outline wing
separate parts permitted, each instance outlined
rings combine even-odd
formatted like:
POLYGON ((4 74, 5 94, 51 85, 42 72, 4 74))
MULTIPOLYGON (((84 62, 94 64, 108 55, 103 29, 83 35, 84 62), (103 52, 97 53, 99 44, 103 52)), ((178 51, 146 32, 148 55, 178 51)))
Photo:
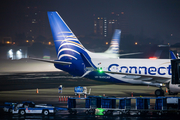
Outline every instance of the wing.
POLYGON ((172 78, 168 77, 155 76, 149 75, 143 75, 139 74, 127 73, 116 72, 108 71, 102 71, 105 73, 115 74, 126 75, 122 78, 132 79, 136 80, 140 80, 149 82, 164 83, 170 82, 168 81, 172 78))

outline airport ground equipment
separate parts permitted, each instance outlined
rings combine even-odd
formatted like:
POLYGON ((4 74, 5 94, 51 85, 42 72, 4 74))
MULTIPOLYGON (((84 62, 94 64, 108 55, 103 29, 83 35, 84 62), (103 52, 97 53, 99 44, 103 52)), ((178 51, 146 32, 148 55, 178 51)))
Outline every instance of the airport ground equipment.
MULTIPOLYGON (((171 82, 173 84, 180 84, 180 59, 173 59, 175 60, 171 60, 172 76, 171 79, 172 79, 171 82)), ((179 85, 178 87, 180 87, 179 85)))
POLYGON ((180 97, 128 97, 122 98, 108 97, 90 96, 91 97, 83 98, 69 98, 68 101, 68 110, 70 114, 75 114, 79 111, 82 111, 86 113, 86 114, 105 115, 113 115, 115 112, 119 114, 120 115, 145 115, 149 114, 150 115, 159 115, 166 114, 164 115, 171 113, 179 115, 180 113, 180 97), (85 102, 85 107, 77 106, 77 100, 79 101, 84 100, 85 102), (135 101, 135 105, 130 102, 133 100, 135 101), (155 103, 151 104, 151 100, 155 101, 155 103))
POLYGON ((1 108, 3 108, 3 111, 6 112, 11 113, 12 111, 13 108, 14 110, 15 105, 19 103, 16 102, 5 102, 3 107, 2 105, 1 108))
MULTIPOLYGON (((14 114, 24 115, 27 114, 42 114, 46 116, 50 114, 54 114, 58 111, 67 110, 67 108, 54 107, 53 105, 45 104, 35 104, 34 102, 30 101, 23 101, 25 102, 15 104, 11 109, 11 113, 14 114)), ((7 110, 4 112, 8 112, 7 110)))
POLYGON ((90 87, 89 92, 88 94, 87 91, 87 87, 85 87, 77 86, 79 87, 75 87, 74 90, 75 95, 81 95, 79 94, 86 95, 90 95, 91 89, 90 87))

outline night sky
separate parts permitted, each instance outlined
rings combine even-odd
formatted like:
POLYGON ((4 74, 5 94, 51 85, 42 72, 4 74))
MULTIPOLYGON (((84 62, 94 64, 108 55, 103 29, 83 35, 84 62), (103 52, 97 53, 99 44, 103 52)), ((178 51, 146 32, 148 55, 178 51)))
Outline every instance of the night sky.
MULTIPOLYGON (((174 41, 170 41, 170 43, 174 43, 179 42, 180 36, 180 0, 1 0, 0 7, 0 16, 1 14, 0 21, 0 37, 10 35, 15 33, 13 27, 15 23, 13 21, 17 19, 18 13, 21 13, 21 7, 28 4, 31 5, 36 5, 40 6, 45 11, 57 11, 62 17, 73 31, 77 35, 83 34, 87 35, 93 33, 93 14, 107 16, 112 12, 118 13, 122 12, 126 15, 126 19, 128 23, 129 34, 138 35, 142 34, 147 37, 152 38, 157 35, 163 38, 171 37, 175 38, 174 41)), ((51 29, 48 26, 47 29, 51 29)))

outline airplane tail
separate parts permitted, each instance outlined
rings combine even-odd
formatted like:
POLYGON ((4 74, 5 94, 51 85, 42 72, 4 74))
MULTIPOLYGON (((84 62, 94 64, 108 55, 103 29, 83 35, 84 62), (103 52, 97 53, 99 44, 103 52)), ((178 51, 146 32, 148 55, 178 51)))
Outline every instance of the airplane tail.
POLYGON ((105 53, 114 54, 118 54, 119 52, 119 46, 120 40, 121 30, 120 29, 116 29, 113 36, 111 41, 110 46, 108 49, 108 50, 105 51, 105 53))
POLYGON ((48 14, 48 16, 50 25, 54 41, 56 51, 58 60, 62 60, 61 61, 69 59, 70 60, 75 59, 77 60, 80 55, 79 51, 84 51, 85 49, 78 39, 77 38, 64 21, 58 13, 54 11, 46 13, 48 14))

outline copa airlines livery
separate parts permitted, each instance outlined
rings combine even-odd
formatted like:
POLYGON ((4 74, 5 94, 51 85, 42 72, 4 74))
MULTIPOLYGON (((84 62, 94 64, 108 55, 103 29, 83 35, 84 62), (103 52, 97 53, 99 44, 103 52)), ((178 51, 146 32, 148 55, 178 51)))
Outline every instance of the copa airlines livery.
MULTIPOLYGON (((67 25, 58 13, 54 11, 51 12, 48 12, 48 16, 51 29, 54 41, 56 51, 57 55, 57 60, 47 60, 34 58, 32 59, 48 62, 54 63, 54 66, 58 69, 65 71, 74 76, 79 76, 101 81, 117 83, 124 83, 135 84, 155 86, 159 87, 155 92, 155 96, 160 96, 164 95, 164 91, 160 88, 164 86, 169 89, 169 94, 176 94, 180 92, 180 88, 179 85, 171 85, 171 68, 170 59, 124 59, 110 58, 106 56, 88 51, 80 42, 67 25)), ((118 37, 114 39, 119 39, 118 37)), ((115 51, 118 49, 114 49, 115 51)), ((110 52, 105 52, 108 53, 110 52)), ((115 44, 116 45, 116 41, 115 44)))

